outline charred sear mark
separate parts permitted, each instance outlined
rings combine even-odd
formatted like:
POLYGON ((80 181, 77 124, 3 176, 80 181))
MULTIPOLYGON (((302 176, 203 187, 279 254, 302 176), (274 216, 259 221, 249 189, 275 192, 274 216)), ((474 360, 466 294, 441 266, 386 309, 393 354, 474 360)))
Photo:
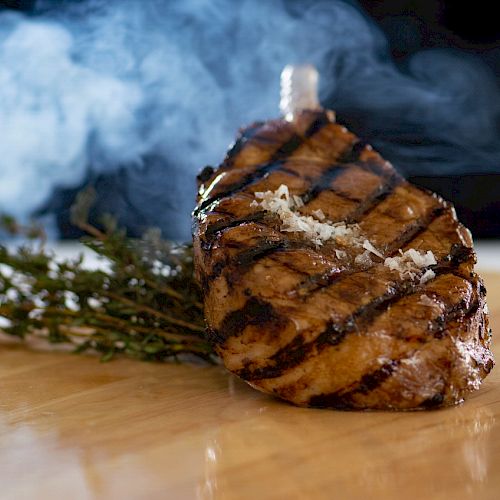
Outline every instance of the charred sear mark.
MULTIPOLYGON (((325 329, 314 341, 300 345, 300 351, 295 348, 293 342, 276 352, 269 360, 269 365, 253 370, 246 368, 241 376, 248 380, 257 380, 267 378, 275 378, 280 376, 287 370, 298 365, 308 358, 314 352, 320 352, 329 345, 340 345, 347 336, 356 331, 364 331, 374 322, 376 318, 388 310, 389 306, 410 295, 414 294, 419 288, 416 282, 405 281, 398 284, 385 294, 377 297, 367 304, 359 308, 343 322, 339 324, 328 323, 325 329), (292 349, 292 355, 288 359, 289 349, 292 349)), ((439 339, 444 338, 448 322, 463 316, 468 317, 476 312, 479 306, 479 301, 474 301, 469 308, 464 310, 465 304, 458 304, 445 310, 443 314, 430 322, 428 332, 429 338, 439 339)), ((443 267, 439 269, 436 267, 438 273, 445 273, 450 269, 443 267)))
POLYGON ((342 343, 347 334, 355 329, 354 321, 349 321, 344 325, 340 326, 336 325, 332 322, 329 323, 323 334, 324 337, 323 342, 332 346, 336 346, 342 343))
POLYGON ((257 122, 244 130, 234 144, 229 150, 226 157, 226 161, 234 161, 235 157, 239 154, 246 144, 256 133, 264 124, 264 122, 257 122))
POLYGON ((302 201, 306 204, 318 197, 321 192, 325 190, 330 189, 332 183, 338 176, 344 172, 345 165, 338 164, 334 164, 327 168, 320 176, 315 179, 313 179, 311 185, 308 190, 301 194, 302 201))
POLYGON ((269 360, 269 365, 251 371, 248 367, 239 375, 248 380, 256 380, 266 378, 274 378, 280 376, 288 369, 298 365, 302 362, 313 352, 319 352, 328 346, 339 346, 349 334, 367 326, 378 315, 385 311, 388 305, 402 297, 408 289, 413 290, 414 286, 409 283, 405 283, 399 288, 395 288, 386 294, 378 297, 368 304, 358 309, 342 323, 329 322, 324 330, 314 341, 304 344, 300 344, 299 348, 292 342, 274 354, 269 360))
POLYGON ((260 260, 274 253, 288 249, 290 246, 289 242, 281 240, 275 241, 264 240, 264 241, 254 246, 247 249, 239 254, 234 261, 234 265, 239 272, 243 273, 248 267, 256 263, 260 260))
POLYGON ((358 383, 354 387, 347 390, 342 390, 327 394, 322 394, 311 397, 308 403, 309 406, 324 408, 350 409, 356 406, 355 399, 357 395, 366 395, 376 389, 393 374, 399 363, 397 359, 384 364, 380 368, 362 376, 358 383))
POLYGON ((250 381, 277 377, 283 374, 285 371, 298 365, 305 359, 315 345, 323 344, 338 345, 343 341, 348 332, 346 329, 342 330, 332 323, 329 323, 327 327, 318 340, 318 343, 311 342, 305 343, 301 334, 297 335, 291 342, 271 356, 269 365, 262 367, 252 368, 250 364, 235 373, 245 380, 250 381))
POLYGON ((376 161, 369 161, 367 162, 359 162, 359 165, 363 167, 366 170, 380 177, 385 178, 389 175, 395 175, 400 177, 398 174, 384 164, 376 161))
POLYGON ((277 312, 270 303, 254 297, 250 297, 246 302, 244 306, 240 309, 229 313, 223 320, 216 337, 219 343, 230 337, 238 336, 242 334, 247 326, 255 326, 265 328, 268 330, 276 329, 278 331, 282 329, 286 324, 287 320, 277 312))
POLYGON ((319 131, 330 122, 327 114, 323 112, 311 123, 303 136, 296 134, 292 135, 287 141, 278 148, 272 156, 270 161, 274 161, 287 158, 303 144, 305 140, 311 137, 319 131))
POLYGON ((330 122, 327 114, 323 112, 311 123, 303 136, 296 134, 292 135, 292 137, 277 149, 271 158, 271 161, 281 160, 287 158, 303 144, 305 140, 311 137, 319 131, 330 122))
POLYGON ((467 320, 477 313, 480 306, 479 300, 474 300, 468 308, 463 300, 449 309, 448 309, 441 315, 436 318, 429 324, 428 331, 434 338, 439 340, 445 337, 448 326, 449 323, 460 318, 467 320))
POLYGON ((443 393, 440 392, 435 394, 431 397, 423 401, 419 406, 420 407, 424 409, 431 409, 440 407, 443 403, 445 398, 443 393))
MULTIPOLYGON (((232 195, 242 191, 247 187, 257 182, 273 171, 280 170, 285 171, 291 175, 298 176, 295 171, 287 169, 285 163, 288 157, 304 143, 304 141, 313 135, 329 122, 328 118, 325 116, 314 121, 306 132, 304 136, 294 135, 277 149, 268 162, 256 167, 254 171, 246 175, 239 181, 228 186, 221 192, 203 201, 193 212, 196 215, 213 203, 221 199, 232 195)), ((351 151, 351 145, 349 145, 346 151, 351 151)), ((344 151, 341 156, 345 154, 344 151)))
POLYGON ((238 376, 247 381, 258 380, 277 377, 286 370, 295 366, 301 362, 303 358, 303 350, 307 345, 304 340, 303 336, 299 334, 288 344, 269 359, 275 364, 262 367, 253 368, 251 363, 247 363, 243 368, 235 372, 238 376))
POLYGON ((221 232, 225 230, 230 228, 237 227, 243 224, 253 222, 259 222, 263 220, 266 215, 262 210, 261 212, 257 212, 241 218, 229 218, 218 221, 213 223, 209 225, 204 234, 205 238, 208 240, 213 240, 216 235, 221 232))
POLYGON ((331 121, 328 117, 327 113, 324 112, 319 115, 319 117, 314 120, 308 128, 305 133, 305 138, 309 138, 319 132, 322 128, 331 123, 331 121))
POLYGON ((304 140, 304 138, 298 134, 294 134, 289 140, 279 147, 271 157, 271 161, 274 161, 286 159, 289 156, 297 149, 300 147, 304 140))
POLYGON ((427 229, 429 225, 446 211, 447 207, 445 206, 439 206, 430 211, 429 213, 418 219, 414 223, 408 224, 405 228, 390 245, 388 252, 389 256, 395 253, 401 248, 408 245, 427 229))
MULTIPOLYGON (((297 241, 297 242, 286 240, 271 240, 263 239, 252 246, 244 246, 246 248, 230 259, 224 259, 215 263, 212 267, 212 272, 204 279, 204 284, 208 285, 212 281, 221 276, 224 270, 228 271, 225 275, 230 285, 236 280, 240 278, 259 261, 278 252, 304 248, 304 243, 297 241)), ((295 272, 305 274, 300 269, 296 269, 289 263, 285 266, 295 272)))
POLYGON ((202 290, 204 294, 208 293, 210 283, 221 275, 226 263, 222 261, 218 261, 212 266, 211 273, 202 277, 201 286, 202 290))
POLYGON ((446 259, 449 263, 451 267, 458 267, 462 263, 474 258, 475 254, 474 250, 469 247, 464 246, 466 245, 455 243, 457 244, 453 244, 449 255, 446 259))
POLYGON ((215 171, 214 167, 213 167, 209 165, 203 168, 199 173, 196 178, 199 184, 204 183, 208 181, 211 178, 215 171))
POLYGON ((385 182, 360 203, 356 209, 346 217, 346 223, 358 223, 379 205, 389 196, 393 193, 394 189, 403 182, 403 178, 396 174, 389 177, 385 182))
POLYGON ((361 140, 356 140, 358 141, 354 142, 351 148, 343 153, 339 161, 343 163, 352 163, 358 161, 362 152, 366 148, 367 144, 366 142, 361 140))
POLYGON ((342 276, 348 274, 352 274, 353 271, 348 271, 343 268, 339 267, 333 269, 329 272, 310 275, 299 284, 293 292, 293 295, 296 295, 304 301, 312 294, 318 290, 330 286, 342 276))
MULTIPOLYGON (((318 197, 321 192, 330 189, 340 196, 350 199, 352 199, 340 192, 336 192, 332 184, 338 176, 345 172, 345 169, 349 167, 349 164, 355 163, 358 166, 366 170, 372 171, 373 167, 363 162, 359 162, 359 156, 365 146, 360 147, 358 142, 352 142, 341 153, 337 161, 329 167, 321 174, 316 178, 311 179, 311 186, 306 192, 301 195, 303 200, 306 204, 318 197)), ((381 175, 385 175, 384 171, 381 175)), ((399 179, 399 175, 395 174, 399 179)), ((353 199, 351 201, 358 201, 353 199)))
MULTIPOLYGON (((225 187, 224 190, 211 197, 206 199, 201 203, 198 206, 194 211, 195 216, 212 204, 223 198, 231 196, 243 190, 250 185, 260 180, 272 171, 285 169, 283 160, 279 160, 264 164, 256 167, 256 169, 246 175, 240 180, 225 187)), ((292 173, 296 176, 295 172, 292 173)))
POLYGON ((394 360, 390 362, 385 364, 380 368, 368 374, 363 375, 357 387, 353 392, 363 394, 367 394, 374 390, 378 387, 386 380, 392 375, 395 369, 398 365, 400 361, 394 360))
POLYGON ((457 272, 457 268, 463 263, 470 261, 474 261, 475 257, 475 253, 473 249, 460 244, 453 244, 450 253, 444 259, 433 266, 430 267, 437 275, 447 273, 455 274, 456 276, 466 280, 472 283, 470 276, 464 276, 460 273, 457 272))
MULTIPOLYGON (((271 257, 280 252, 284 252, 298 248, 304 248, 299 242, 293 242, 285 240, 283 241, 266 241, 253 247, 241 252, 233 262, 227 273, 225 274, 228 285, 231 287, 250 269, 261 260, 267 257, 271 257)), ((301 269, 297 269, 291 262, 281 262, 281 265, 288 268, 292 272, 300 274, 305 274, 301 269)))

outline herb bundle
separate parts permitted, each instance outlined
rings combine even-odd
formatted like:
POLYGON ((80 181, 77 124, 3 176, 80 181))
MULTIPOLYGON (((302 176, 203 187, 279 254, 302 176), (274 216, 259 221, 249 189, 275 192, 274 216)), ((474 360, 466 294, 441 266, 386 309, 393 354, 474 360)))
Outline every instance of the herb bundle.
POLYGON ((187 354, 213 363, 215 356, 210 345, 203 337, 204 327, 203 309, 199 290, 193 276, 192 248, 162 240, 159 231, 149 229, 140 240, 128 238, 123 230, 119 230, 111 216, 103 219, 103 229, 98 229, 88 223, 88 212, 95 196, 91 188, 79 193, 72 211, 72 222, 89 234, 82 242, 107 262, 105 269, 87 269, 83 264, 83 255, 72 261, 59 262, 44 246, 43 231, 36 227, 20 227, 12 217, 4 216, 0 222, 6 231, 33 239, 38 243, 12 250, 0 245, 0 330, 10 336, 26 339, 32 337, 41 338, 51 343, 62 343, 73 345, 76 352, 97 351, 102 354, 102 360, 108 360, 118 353, 146 360, 184 359, 187 354))

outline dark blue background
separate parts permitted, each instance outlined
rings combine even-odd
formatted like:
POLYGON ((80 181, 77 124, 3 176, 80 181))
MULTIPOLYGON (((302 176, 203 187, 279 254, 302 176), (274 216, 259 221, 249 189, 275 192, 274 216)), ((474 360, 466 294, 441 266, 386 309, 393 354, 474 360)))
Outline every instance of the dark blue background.
MULTIPOLYGON (((357 3, 377 22, 387 36, 391 54, 403 73, 411 55, 425 49, 442 47, 473 55, 485 62, 499 83, 500 79, 500 53, 497 17, 494 13, 495 2, 476 1, 472 4, 453 1, 364 1, 357 3)), ((328 98, 323 102, 327 106, 334 104, 343 122, 356 133, 375 145, 385 157, 389 159, 414 182, 438 192, 455 203, 460 217, 472 230, 476 237, 500 237, 500 167, 483 172, 480 165, 470 165, 470 171, 448 172, 444 175, 419 171, 419 165, 399 156, 398 150, 390 147, 390 143, 421 143, 427 140, 423 131, 392 127, 390 122, 391 116, 384 117, 384 130, 361 109, 348 104, 344 109, 342 103, 331 103, 328 98), (381 132, 387 136, 391 130, 390 141, 378 142, 381 132)), ((129 177, 134 175, 133 167, 124 168, 107 174, 90 174, 81 185, 68 189, 58 188, 38 213, 55 213, 62 237, 75 237, 80 234, 69 222, 69 207, 76 193, 89 182, 95 186, 99 195, 97 203, 92 212, 92 218, 97 221, 100 213, 107 212, 122 214, 120 222, 126 225, 130 234, 139 235, 151 222, 127 195, 129 177)), ((33 16, 38 16, 36 0, 3 0, 0 4, 8 8, 23 10, 33 16)), ((165 159, 152 155, 145 158, 145 166, 141 174, 147 176, 149 171, 154 179, 156 169, 164 167, 165 159)), ((288 9, 299 11, 308 5, 315 4, 314 0, 293 0, 287 3, 288 9)), ((44 9, 57 9, 64 2, 54 0, 44 3, 44 9)), ((167 225, 164 232, 167 237, 176 237, 176 234, 169 234, 167 225)))

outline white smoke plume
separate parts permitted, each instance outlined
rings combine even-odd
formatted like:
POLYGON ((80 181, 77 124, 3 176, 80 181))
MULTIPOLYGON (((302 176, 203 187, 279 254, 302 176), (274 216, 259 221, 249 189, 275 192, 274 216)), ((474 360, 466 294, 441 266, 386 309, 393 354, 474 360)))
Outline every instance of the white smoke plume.
POLYGON ((218 164, 239 126, 278 115, 279 73, 285 64, 304 62, 315 64, 321 73, 321 97, 363 133, 402 169, 429 172, 439 169, 442 174, 453 169, 493 171, 500 162, 498 139, 499 91, 487 69, 474 59, 443 51, 429 51, 415 55, 404 75, 391 63, 383 36, 352 3, 342 1, 186 0, 175 2, 160 0, 97 0, 56 2, 39 0, 34 16, 0 12, 0 208, 25 218, 49 199, 55 187, 77 187, 88 175, 123 169, 127 201, 110 207, 126 223, 129 211, 137 212, 145 223, 160 226, 168 237, 187 238, 189 234, 189 214, 194 202, 194 174, 206 164, 218 164))

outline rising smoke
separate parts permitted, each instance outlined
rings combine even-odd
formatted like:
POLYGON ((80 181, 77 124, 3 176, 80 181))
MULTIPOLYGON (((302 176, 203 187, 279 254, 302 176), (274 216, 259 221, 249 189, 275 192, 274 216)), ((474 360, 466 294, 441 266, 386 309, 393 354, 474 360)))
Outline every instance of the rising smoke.
POLYGON ((320 70, 322 102, 337 109, 340 118, 369 140, 405 172, 494 171, 500 163, 498 120, 500 112, 499 91, 489 70, 477 61, 457 53, 434 50, 415 55, 404 74, 391 63, 383 35, 348 1, 185 0, 177 2, 161 0, 122 0, 38 1, 36 15, 29 16, 8 12, 0 13, 0 208, 25 218, 49 199, 55 187, 72 187, 101 172, 120 172, 107 205, 125 223, 140 219, 138 226, 158 225, 169 238, 189 238, 189 217, 195 194, 194 175, 204 164, 218 164, 240 125, 278 115, 279 74, 285 64, 308 61, 320 70))

